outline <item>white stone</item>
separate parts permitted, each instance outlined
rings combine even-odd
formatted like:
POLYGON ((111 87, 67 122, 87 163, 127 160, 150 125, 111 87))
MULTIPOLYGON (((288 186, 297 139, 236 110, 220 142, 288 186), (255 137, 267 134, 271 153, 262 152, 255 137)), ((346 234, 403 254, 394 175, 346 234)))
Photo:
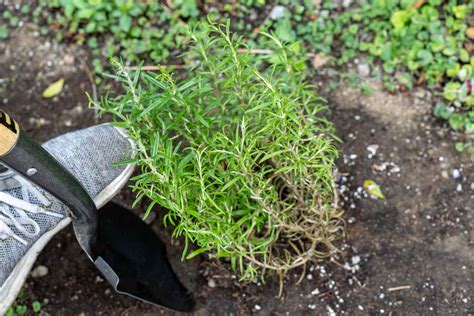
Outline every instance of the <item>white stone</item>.
POLYGON ((328 313, 328 315, 331 316, 335 316, 337 315, 333 309, 328 305, 326 306, 328 313))
POLYGON ((455 179, 459 179, 461 176, 461 174, 459 170, 457 169, 453 169, 452 174, 453 178, 455 179))
POLYGON ((370 74, 370 68, 369 64, 365 63, 361 63, 357 65, 357 70, 359 75, 363 77, 368 77, 370 74))
POLYGON ((209 279, 208 281, 208 285, 210 288, 214 288, 216 287, 216 283, 214 279, 209 279))
POLYGON ((342 5, 345 9, 346 8, 350 7, 353 1, 354 0, 343 0, 342 5))
POLYGON ((40 278, 44 277, 49 274, 49 269, 45 266, 39 265, 31 272, 31 276, 34 278, 40 278))
POLYGON ((367 149, 372 156, 376 155, 377 152, 379 148, 379 145, 375 144, 373 144, 368 146, 367 145, 367 149))
POLYGON ((270 19, 275 20, 279 19, 284 18, 286 13, 286 9, 284 6, 278 5, 274 7, 273 8, 269 15, 270 19))
POLYGON ((359 264, 361 260, 360 256, 353 256, 351 259, 353 265, 355 265, 359 264))

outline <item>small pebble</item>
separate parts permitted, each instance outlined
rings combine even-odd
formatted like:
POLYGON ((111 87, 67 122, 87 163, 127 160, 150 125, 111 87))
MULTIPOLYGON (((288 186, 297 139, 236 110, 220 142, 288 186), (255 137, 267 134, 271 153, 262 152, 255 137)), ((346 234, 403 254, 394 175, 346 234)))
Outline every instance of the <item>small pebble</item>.
POLYGON ((377 152, 379 148, 379 145, 375 144, 373 144, 368 146, 367 145, 367 149, 372 156, 376 155, 377 152))
POLYGON ((280 19, 285 17, 286 8, 284 6, 278 5, 274 7, 273 8, 269 15, 270 19, 275 20, 280 19))
POLYGON ((353 256, 351 259, 353 265, 359 264, 361 260, 360 256, 353 256))
POLYGON ((454 169, 452 172, 452 175, 454 179, 459 179, 461 176, 461 174, 459 170, 458 169, 454 169))
POLYGON ((311 293, 311 295, 314 295, 312 296, 320 294, 320 292, 318 288, 314 289, 311 293))
POLYGON ((346 8, 350 7, 353 1, 354 0, 343 0, 342 5, 345 9, 346 8))
POLYGON ((368 77, 370 74, 370 68, 369 64, 365 63, 361 63, 357 65, 357 71, 361 77, 368 77))
POLYGON ((216 283, 214 279, 209 279, 208 281, 208 285, 210 288, 214 288, 216 287, 216 283))
POLYGON ((334 310, 328 305, 326 306, 328 313, 328 315, 331 316, 336 316, 336 314, 334 310))
POLYGON ((40 278, 44 277, 49 274, 49 269, 45 266, 39 265, 31 272, 31 276, 34 278, 40 278))

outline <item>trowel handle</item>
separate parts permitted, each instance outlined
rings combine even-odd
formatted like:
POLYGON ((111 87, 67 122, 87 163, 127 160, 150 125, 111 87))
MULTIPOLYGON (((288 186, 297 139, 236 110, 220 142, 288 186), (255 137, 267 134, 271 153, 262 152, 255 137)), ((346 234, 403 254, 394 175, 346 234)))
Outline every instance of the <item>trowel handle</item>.
POLYGON ((92 199, 76 178, 42 147, 23 131, 17 123, 6 113, 0 109, 0 159, 4 164, 18 172, 57 198, 67 206, 71 210, 77 238, 81 246, 93 260, 94 254, 92 242, 96 240, 97 228, 97 209, 92 199))

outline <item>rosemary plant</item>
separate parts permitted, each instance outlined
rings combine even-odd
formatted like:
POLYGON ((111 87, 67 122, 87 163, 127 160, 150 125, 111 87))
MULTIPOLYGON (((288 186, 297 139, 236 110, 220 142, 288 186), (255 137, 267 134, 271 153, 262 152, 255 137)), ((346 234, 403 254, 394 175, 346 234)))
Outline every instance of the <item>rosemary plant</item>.
POLYGON ((241 38, 231 33, 228 26, 209 23, 199 25, 189 32, 189 51, 185 53, 186 71, 179 76, 164 68, 157 72, 130 70, 114 61, 117 71, 115 78, 122 82, 126 93, 117 97, 104 99, 99 105, 103 113, 113 113, 119 126, 125 127, 137 144, 138 155, 134 161, 141 170, 140 175, 134 178, 134 189, 138 192, 137 201, 147 196, 152 202, 149 211, 156 203, 168 210, 164 221, 175 226, 174 233, 197 245, 198 250, 192 251, 187 246, 182 258, 190 258, 206 251, 217 257, 229 259, 233 268, 240 271, 243 280, 253 280, 269 270, 282 274, 291 269, 328 255, 335 250, 334 242, 340 238, 344 231, 333 185, 334 160, 339 153, 334 145, 333 126, 322 114, 326 108, 312 86, 305 82, 305 57, 299 50, 298 44, 286 45, 270 34, 265 34, 272 43, 273 53, 265 56, 256 56, 246 47, 241 38))

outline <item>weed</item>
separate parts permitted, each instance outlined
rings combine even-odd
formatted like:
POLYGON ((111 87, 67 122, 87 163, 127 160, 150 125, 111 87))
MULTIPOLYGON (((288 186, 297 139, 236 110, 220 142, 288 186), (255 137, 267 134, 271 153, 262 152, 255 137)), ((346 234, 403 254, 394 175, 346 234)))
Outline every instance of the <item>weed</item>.
POLYGON ((24 290, 21 290, 14 304, 7 311, 5 315, 6 316, 13 316, 17 315, 20 316, 30 314, 40 315, 42 313, 41 304, 37 301, 33 301, 29 306, 25 301, 24 294, 24 290))

